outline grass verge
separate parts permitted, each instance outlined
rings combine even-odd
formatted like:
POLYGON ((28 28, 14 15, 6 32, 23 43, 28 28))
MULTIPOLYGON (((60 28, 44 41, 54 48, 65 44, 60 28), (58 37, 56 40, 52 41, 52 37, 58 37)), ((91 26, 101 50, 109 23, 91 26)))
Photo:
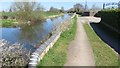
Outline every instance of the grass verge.
POLYGON ((86 24, 88 23, 84 24, 84 27, 86 32, 89 39, 89 41, 93 50, 96 62, 96 66, 118 66, 118 57, 113 50, 109 48, 106 44, 107 43, 105 43, 100 39, 99 38, 96 33, 92 30, 88 24, 86 24))
POLYGON ((18 25, 15 23, 13 23, 17 21, 15 20, 8 20, 4 19, 6 20, 0 20, 1 27, 16 27, 18 25))
MULTIPOLYGON (((14 27, 18 26, 18 24, 13 22, 17 22, 17 20, 11 19, 12 20, 6 19, 2 19, 4 20, 0 20, 0 27, 14 27)), ((49 12, 42 12, 42 15, 46 18, 50 18, 48 17, 52 18, 52 15, 54 18, 54 15, 59 15, 63 13, 59 13, 49 12)), ((4 12, 6 13, 2 13, 2 15, 5 15, 9 17, 16 16, 16 13, 8 12, 4 12)))
POLYGON ((43 16, 47 18, 51 17, 49 16, 59 15, 62 13, 52 12, 43 12, 43 16))
POLYGON ((45 66, 63 66, 65 64, 67 57, 67 52, 68 44, 71 43, 69 42, 73 40, 75 35, 76 29, 76 18, 77 20, 76 16, 72 19, 71 23, 74 23, 70 25, 72 25, 72 28, 71 26, 69 30, 65 30, 61 35, 57 42, 55 44, 52 49, 49 50, 49 51, 41 61, 38 65, 37 67, 40 68, 38 67, 45 66))

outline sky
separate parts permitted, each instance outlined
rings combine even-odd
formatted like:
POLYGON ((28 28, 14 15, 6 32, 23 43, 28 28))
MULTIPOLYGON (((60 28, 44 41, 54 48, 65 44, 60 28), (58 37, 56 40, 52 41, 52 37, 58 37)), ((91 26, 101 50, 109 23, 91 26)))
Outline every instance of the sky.
MULTIPOLYGON (((118 3, 120 0, 29 0, 31 1, 35 1, 40 2, 40 3, 45 9, 46 10, 50 10, 48 9, 52 6, 56 8, 60 8, 59 9, 63 6, 65 10, 67 10, 73 7, 74 4, 79 3, 83 5, 84 6, 86 1, 87 1, 87 5, 89 9, 90 8, 94 5, 100 8, 102 8, 103 3, 116 2, 118 3)), ((26 0, 0 0, 0 11, 4 11, 3 10, 7 11, 10 7, 12 4, 12 2, 22 2, 26 0)))

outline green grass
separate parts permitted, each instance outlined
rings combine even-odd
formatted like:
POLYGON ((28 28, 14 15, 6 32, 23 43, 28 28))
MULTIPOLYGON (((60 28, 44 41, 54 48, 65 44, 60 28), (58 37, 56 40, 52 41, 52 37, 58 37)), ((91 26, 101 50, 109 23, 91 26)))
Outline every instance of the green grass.
MULTIPOLYGON (((0 21, 0 27, 14 27, 18 25, 12 22, 16 22, 16 20, 13 20, 3 19, 1 20, 0 21)), ((14 12, 0 12, 1 17, 2 16, 15 17, 16 13, 14 12)))
MULTIPOLYGON (((42 13, 44 17, 48 17, 54 15, 59 15, 61 13, 54 12, 44 11, 46 12, 42 12, 42 13)), ((0 15, 4 16, 8 16, 11 17, 16 16, 16 13, 14 12, 0 12, 0 15)))
MULTIPOLYGON (((46 17, 52 16, 53 15, 57 15, 61 13, 59 12, 60 13, 56 12, 52 12, 46 11, 41 13, 46 17)), ((14 12, 0 12, 0 15, 5 16, 10 16, 11 17, 16 16, 16 13, 14 12)))
POLYGON ((53 12, 50 12, 46 11, 48 12, 43 12, 44 17, 50 17, 48 16, 58 15, 62 13, 53 12))
POLYGON ((0 25, 1 23, 2 27, 14 27, 18 24, 13 23, 17 21, 15 20, 0 20, 0 25))
MULTIPOLYGON (((0 20, 0 24, 3 25, 0 27, 14 27, 18 25, 19 24, 12 23, 15 22, 16 22, 16 20, 12 20, 4 19, 5 20, 0 20)), ((50 16, 57 15, 61 14, 62 13, 58 13, 48 12, 42 12, 43 16, 47 18, 50 16)), ((14 12, 0 12, 1 15, 10 17, 15 16, 16 16, 16 13, 14 12)))
POLYGON ((38 67, 43 66, 63 66, 65 64, 67 57, 67 49, 70 42, 71 41, 73 40, 75 35, 76 29, 76 15, 72 20, 71 24, 72 23, 74 23, 70 25, 72 25, 72 28, 71 26, 69 30, 65 30, 61 35, 57 42, 55 44, 52 49, 49 50, 49 51, 44 57, 38 65, 38 67))
POLYGON ((16 12, 0 12, 1 15, 4 16, 8 16, 12 17, 16 16, 16 12))
POLYGON ((86 31, 87 35, 89 39, 89 41, 93 50, 96 62, 96 66, 118 66, 118 57, 113 50, 109 48, 106 44, 107 43, 105 43, 101 40, 99 38, 96 33, 92 30, 88 24, 86 23, 85 25, 84 23, 84 27, 86 31))

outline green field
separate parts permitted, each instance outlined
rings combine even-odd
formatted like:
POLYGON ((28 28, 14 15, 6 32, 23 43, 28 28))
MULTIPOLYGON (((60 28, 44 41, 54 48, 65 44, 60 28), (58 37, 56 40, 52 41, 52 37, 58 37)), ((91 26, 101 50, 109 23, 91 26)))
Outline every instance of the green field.
POLYGON ((17 23, 13 23, 17 21, 15 20, 7 20, 3 19, 5 20, 0 20, 0 22, 1 26, 0 27, 15 27, 17 26, 17 23))
POLYGON ((55 44, 52 49, 49 50, 49 51, 41 61, 38 65, 38 67, 43 66, 63 66, 65 64, 67 57, 67 49, 69 44, 74 38, 76 30, 76 17, 73 18, 71 23, 74 23, 70 25, 72 26, 72 28, 71 26, 69 30, 65 30, 61 35, 57 42, 55 44))
POLYGON ((60 13, 54 12, 56 13, 52 12, 43 12, 44 17, 49 17, 50 16, 57 15, 62 14, 60 13))
POLYGON ((16 15, 16 12, 0 12, 0 15, 5 16, 11 16, 12 17, 16 15))
MULTIPOLYGON (((44 17, 48 17, 54 15, 58 15, 62 13, 54 12, 45 11, 47 12, 42 12, 42 14, 44 17)), ((4 16, 8 16, 11 17, 16 16, 16 13, 14 12, 0 12, 0 15, 4 16)))
MULTIPOLYGON (((17 20, 11 19, 2 19, 1 18, 0 23, 2 26, 0 27, 14 27, 18 25, 19 24, 13 22, 17 22, 17 20)), ((49 18, 49 16, 58 15, 62 13, 58 13, 48 12, 42 12, 42 14, 45 18, 49 18)), ((16 15, 16 13, 14 12, 4 12, 2 13, 1 11, 0 13, 2 16, 15 17, 16 15)))
POLYGON ((100 39, 99 38, 96 33, 92 30, 88 24, 86 24, 88 23, 84 24, 84 27, 86 32, 89 39, 89 41, 93 50, 96 62, 96 66, 118 66, 118 57, 116 53, 110 48, 109 48, 107 44, 105 43, 100 39))

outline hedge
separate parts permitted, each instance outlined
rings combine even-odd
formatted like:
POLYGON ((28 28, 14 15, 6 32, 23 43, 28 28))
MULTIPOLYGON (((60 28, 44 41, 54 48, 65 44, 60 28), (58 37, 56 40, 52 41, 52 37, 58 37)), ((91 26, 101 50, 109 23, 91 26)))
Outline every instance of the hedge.
POLYGON ((14 19, 16 15, 16 12, 0 12, 0 14, 3 20, 4 19, 8 19, 9 18, 14 19))
POLYGON ((1 12, 3 16, 15 16, 17 14, 14 12, 1 12))
POLYGON ((115 29, 119 31, 120 33, 119 29, 120 31, 120 9, 116 9, 112 10, 103 10, 98 12, 95 16, 100 17, 101 17, 101 23, 106 24, 115 29))

